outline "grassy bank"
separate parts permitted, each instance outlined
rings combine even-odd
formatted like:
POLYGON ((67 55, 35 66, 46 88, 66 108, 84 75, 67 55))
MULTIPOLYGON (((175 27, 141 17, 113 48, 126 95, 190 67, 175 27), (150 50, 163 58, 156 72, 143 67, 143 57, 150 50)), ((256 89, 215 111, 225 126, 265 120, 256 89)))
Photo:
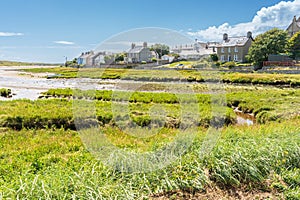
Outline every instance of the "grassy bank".
POLYGON ((46 73, 44 72, 54 73, 58 74, 57 78, 76 78, 81 77, 90 78, 113 79, 131 80, 140 81, 156 81, 160 82, 175 81, 202 82, 209 81, 221 81, 225 83, 252 84, 277 85, 285 85, 293 87, 300 86, 300 74, 279 74, 257 73, 240 73, 222 72, 218 72, 218 70, 199 70, 201 71, 193 70, 147 70, 125 69, 113 69, 109 68, 105 69, 93 68, 85 68, 81 69, 60 67, 61 68, 48 68, 26 69, 23 70, 27 72, 38 73, 46 73))
MULTIPOLYGON (((139 199, 153 197, 163 197, 174 198, 179 195, 178 191, 185 192, 192 196, 198 196, 205 193, 205 189, 217 186, 226 190, 244 188, 240 190, 240 195, 252 191, 262 191, 273 197, 284 195, 286 199, 300 199, 299 181, 300 163, 300 154, 299 119, 250 127, 228 127, 223 130, 220 138, 210 154, 201 155, 202 143, 206 130, 199 131, 194 142, 185 155, 165 168, 149 173, 123 173, 112 167, 106 166, 92 156, 85 148, 76 132, 59 129, 27 130, 16 131, 1 129, 0 136, 0 194, 2 198, 35 199, 39 198, 48 199, 86 199, 90 198, 121 199, 139 199)), ((147 149, 157 150, 155 143, 148 143, 147 149)), ((114 131, 105 130, 105 134, 110 137, 118 137, 113 135, 114 131)), ((131 142, 130 138, 124 138, 122 143, 131 142)), ((127 145, 118 147, 128 149, 127 145)), ((135 150, 134 144, 130 150, 135 150)))

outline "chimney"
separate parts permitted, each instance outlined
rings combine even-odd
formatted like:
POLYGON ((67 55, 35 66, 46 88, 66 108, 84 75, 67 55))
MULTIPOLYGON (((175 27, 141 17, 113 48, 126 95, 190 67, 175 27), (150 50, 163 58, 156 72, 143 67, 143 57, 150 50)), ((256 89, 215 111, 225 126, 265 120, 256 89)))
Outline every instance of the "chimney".
POLYGON ((247 38, 252 38, 252 33, 253 32, 249 31, 247 33, 247 38))
POLYGON ((135 44, 133 42, 131 45, 131 49, 134 49, 135 48, 135 44))
POLYGON ((143 45, 144 48, 147 48, 147 42, 144 42, 143 45))
POLYGON ((223 34, 223 39, 224 41, 228 41, 228 34, 226 33, 223 34))
POLYGON ((296 22, 297 21, 296 16, 294 16, 293 21, 296 22))

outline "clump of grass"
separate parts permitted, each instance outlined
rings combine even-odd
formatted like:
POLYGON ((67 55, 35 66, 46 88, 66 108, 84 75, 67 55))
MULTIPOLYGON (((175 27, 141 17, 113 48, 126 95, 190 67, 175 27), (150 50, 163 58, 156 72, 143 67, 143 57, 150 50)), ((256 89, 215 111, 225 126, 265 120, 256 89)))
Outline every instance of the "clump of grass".
POLYGON ((2 97, 6 97, 6 98, 11 96, 11 89, 1 88, 0 89, 0 96, 2 97))

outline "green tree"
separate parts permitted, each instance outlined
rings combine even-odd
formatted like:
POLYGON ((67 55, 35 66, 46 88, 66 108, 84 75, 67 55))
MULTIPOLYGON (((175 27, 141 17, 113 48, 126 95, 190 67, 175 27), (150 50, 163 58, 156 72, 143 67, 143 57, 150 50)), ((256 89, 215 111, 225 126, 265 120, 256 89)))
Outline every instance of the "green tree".
POLYGON ((285 53, 287 49, 288 39, 288 35, 286 31, 278 29, 279 28, 274 28, 262 34, 258 35, 250 48, 247 57, 247 59, 252 62, 257 67, 262 67, 263 63, 263 61, 267 61, 269 55, 272 54, 276 54, 285 53))
POLYGON ((154 52, 158 53, 160 59, 163 55, 165 55, 169 54, 170 50, 169 46, 168 46, 164 44, 155 44, 151 46, 150 49, 152 51, 156 51, 154 52))
POLYGON ((300 58, 300 32, 298 32, 295 34, 289 39, 288 44, 289 48, 289 52, 291 55, 293 59, 300 58))
POLYGON ((117 62, 124 61, 124 58, 128 55, 125 53, 118 53, 120 54, 116 54, 115 57, 115 61, 117 62))
POLYGON ((218 58, 217 54, 211 54, 210 57, 212 60, 212 61, 217 62, 219 58, 218 58))

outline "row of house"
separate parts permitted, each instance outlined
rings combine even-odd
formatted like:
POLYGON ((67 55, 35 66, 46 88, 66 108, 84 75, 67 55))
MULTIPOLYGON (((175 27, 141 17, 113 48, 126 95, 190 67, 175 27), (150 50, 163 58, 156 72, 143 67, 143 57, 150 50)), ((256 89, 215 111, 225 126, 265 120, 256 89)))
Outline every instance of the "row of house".
MULTIPOLYGON (((198 60, 204 57, 213 54, 217 54, 220 61, 224 62, 229 61, 246 62, 246 56, 252 43, 254 39, 250 31, 245 34, 245 36, 231 37, 226 33, 223 34, 223 40, 220 42, 208 42, 206 43, 197 41, 197 38, 194 43, 187 44, 183 45, 177 45, 171 49, 171 53, 178 54, 181 59, 194 60, 198 60)), ((156 51, 151 51, 146 42, 141 45, 137 45, 132 42, 131 48, 126 52, 127 56, 124 61, 127 63, 132 63, 151 62, 153 58, 158 59, 158 55, 156 51)), ((80 65, 94 66, 98 66, 105 63, 105 56, 110 56, 114 54, 106 52, 97 52, 89 51, 91 52, 82 53, 77 60, 80 65)), ((291 24, 288 26, 287 31, 290 37, 291 36, 300 31, 300 17, 297 19, 295 15, 291 24)), ((166 62, 172 62, 174 56, 164 55, 161 59, 166 62)))
MULTIPOLYGON (((143 45, 137 45, 133 43, 132 44, 130 49, 126 52, 127 56, 124 61, 127 63, 140 63, 144 61, 146 62, 150 62, 151 61, 153 57, 157 58, 157 54, 155 52, 151 51, 149 47, 147 46, 147 42, 144 42, 143 45)), ((77 58, 77 62, 79 65, 92 66, 99 66, 102 64, 109 64, 114 61, 110 60, 106 60, 105 57, 113 56, 114 54, 115 53, 108 52, 102 51, 104 52, 98 52, 91 51, 83 53, 77 58)))
POLYGON ((105 56, 110 55, 112 55, 112 53, 104 52, 98 52, 91 51, 83 53, 77 58, 77 61, 78 65, 91 66, 95 66, 106 63, 105 62, 105 56))

